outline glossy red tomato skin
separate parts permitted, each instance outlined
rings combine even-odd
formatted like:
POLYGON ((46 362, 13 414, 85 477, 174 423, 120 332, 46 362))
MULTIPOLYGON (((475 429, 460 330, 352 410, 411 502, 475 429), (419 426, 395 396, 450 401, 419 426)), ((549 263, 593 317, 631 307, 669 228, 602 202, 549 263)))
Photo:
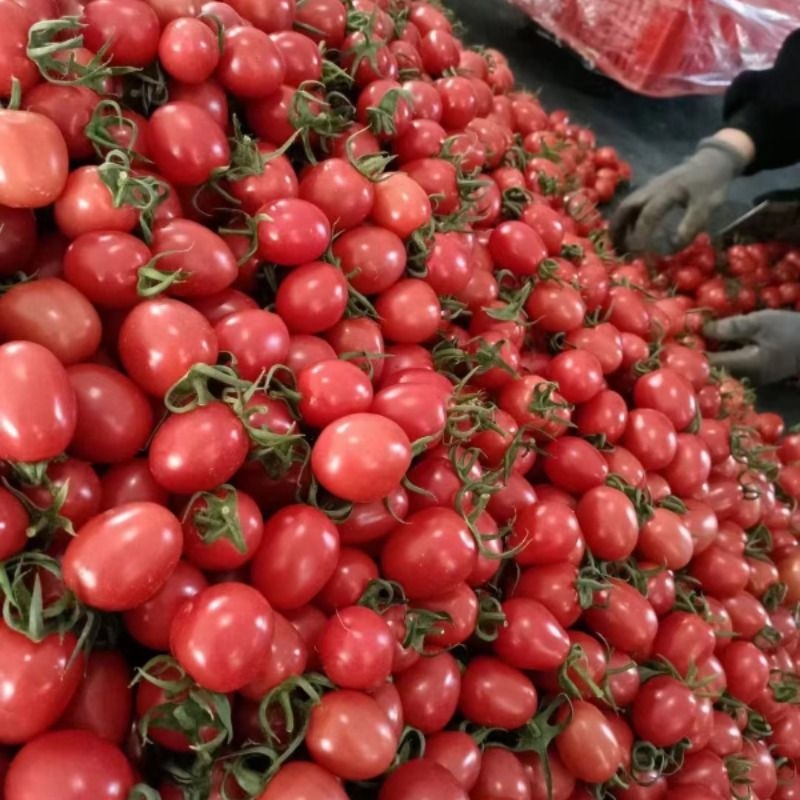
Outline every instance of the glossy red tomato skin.
POLYGON ((439 800, 469 800, 466 791, 446 768, 426 757, 408 761, 393 772, 383 784, 378 795, 378 800, 439 800))
POLYGON ((166 652, 169 648, 169 633, 172 620, 183 603, 193 598, 208 586, 208 582, 203 574, 196 567, 181 559, 161 588, 147 601, 123 613, 123 622, 127 631, 137 642, 153 650, 166 652))
POLYGON ((86 45, 96 53, 105 43, 110 42, 109 54, 113 63, 141 67, 145 67, 156 57, 160 30, 159 20, 154 10, 146 3, 141 0, 122 0, 118 3, 111 0, 96 0, 85 9, 83 20, 86 26, 84 34, 86 45))
POLYGON ((4 560, 20 552, 28 542, 27 529, 29 522, 29 515, 25 507, 20 500, 4 487, 0 492, 0 559, 4 560))
POLYGON ((654 408, 665 414, 673 423, 677 431, 683 431, 690 425, 697 412, 697 404, 693 388, 689 382, 678 373, 668 368, 662 368, 646 375, 639 379, 634 388, 634 401, 639 408, 654 408))
POLYGON ((582 534, 575 512, 569 506, 555 501, 541 500, 519 509, 508 544, 513 548, 521 548, 517 554, 516 559, 519 564, 527 566, 538 564, 552 564, 564 561, 582 539, 582 534))
POLYGON ((5 388, 0 399, 0 411, 5 421, 0 434, 0 458, 15 461, 31 462, 51 459, 63 452, 73 436, 77 421, 77 411, 75 395, 63 366, 52 353, 42 346, 32 342, 11 342, 0 346, 0 371, 4 377, 5 388))
POLYGON ((150 468, 156 481, 164 488, 173 493, 190 494, 200 491, 208 491, 229 481, 245 462, 250 445, 243 426, 229 407, 219 402, 213 402, 183 414, 172 415, 159 428, 151 442, 149 453, 150 468))
POLYGON ((277 364, 284 362, 289 350, 289 332, 279 315, 259 309, 246 309, 226 316, 215 325, 215 331, 220 349, 232 353, 236 357, 238 374, 245 380, 254 381, 262 374, 277 364))
POLYGON ((313 708, 306 737, 306 744, 311 755, 318 764, 341 778, 352 780, 363 780, 376 777, 384 772, 391 762, 397 742, 386 715, 377 702, 366 694, 349 690, 340 690, 324 695, 322 701, 313 708))
POLYGON ((585 612, 584 616, 587 623, 592 630, 603 637, 614 647, 629 653, 637 658, 646 657, 650 654, 658 629, 658 619, 649 601, 632 586, 618 579, 610 579, 609 588, 596 593, 594 605, 585 612))
POLYGON ((402 584, 410 599, 428 599, 446 592, 468 578, 475 566, 477 551, 475 541, 462 517, 456 511, 440 506, 435 506, 414 512, 390 534, 383 548, 381 558, 382 569, 385 576, 402 584))
POLYGON ((372 220, 380 227, 390 230, 402 239, 408 237, 417 229, 430 220, 432 212, 430 200, 425 192, 416 181, 403 173, 393 173, 388 177, 375 185, 375 195, 371 215, 372 220))
POLYGON ((216 73, 219 81, 228 91, 237 97, 252 99, 266 97, 279 89, 284 80, 285 74, 284 60, 275 44, 264 32, 249 26, 236 26, 226 28, 223 35, 220 63, 216 73))
POLYGON ((150 599, 164 584, 174 569, 180 557, 183 539, 180 523, 167 509, 151 503, 143 502, 124 505, 100 514, 85 524, 67 547, 62 566, 65 585, 74 592, 78 598, 95 608, 110 611, 121 611, 134 608, 150 599))
POLYGON ((443 730, 456 712, 460 695, 461 677, 458 664, 450 653, 444 652, 437 655, 419 660, 400 673, 395 682, 401 697, 406 724, 417 728, 427 735, 443 730))
POLYGON ((0 741, 4 744, 21 744, 42 733, 54 724, 67 707, 81 682, 85 660, 81 652, 73 657, 78 642, 73 634, 69 633, 62 637, 52 633, 37 644, 2 623, 0 627, 0 640, 4 655, 0 670, 0 676, 6 689, 0 703, 0 741))
POLYGON ((384 683, 391 672, 394 646, 394 639, 388 626, 381 616, 370 609, 358 606, 352 606, 337 611, 335 616, 331 618, 322 633, 318 643, 319 656, 325 673, 341 688, 364 690, 373 689, 384 683))
POLYGON ((132 714, 131 671, 123 656, 118 651, 94 651, 88 658, 84 677, 68 707, 57 723, 57 728, 89 730, 100 737, 119 746, 123 743, 129 732, 132 714))
POLYGON ((519 669, 544 671, 558 669, 566 660, 570 647, 570 643, 566 633, 556 619, 543 604, 525 597, 517 597, 506 601, 501 605, 507 622, 498 628, 498 635, 493 644, 494 651, 507 663, 519 669))
POLYGON ((634 728, 638 735, 658 746, 670 746, 689 734, 697 713, 697 700, 689 687, 670 676, 658 676, 644 683, 632 706, 632 720, 634 728))
POLYGON ((608 466, 599 451, 589 443, 577 437, 564 436, 557 439, 546 447, 547 456, 544 460, 545 472, 554 484, 572 493, 580 495, 602 484, 608 475, 608 466))
POLYGON ((208 180, 215 169, 226 166, 230 159, 230 150, 225 134, 209 113, 197 106, 184 101, 173 101, 157 109, 149 119, 148 138, 152 157, 160 173, 175 186, 196 186, 208 180))
POLYGON ((335 526, 322 512, 309 506, 290 505, 284 507, 266 521, 262 543, 251 564, 251 582, 276 609, 283 611, 301 608, 314 598, 334 573, 339 555, 339 536, 335 526))
POLYGON ((727 678, 728 688, 729 693, 744 703, 750 703, 758 697, 764 690, 769 679, 769 663, 765 655, 752 642, 734 641, 720 654, 720 659, 727 678))
POLYGON ((578 778, 592 783, 605 781, 614 775, 622 760, 622 755, 619 744, 613 731, 606 721, 601 711, 585 701, 574 701, 572 709, 572 716, 562 733, 556 737, 555 744, 559 757, 570 772, 578 778), (592 757, 586 758, 590 752, 592 757))
POLYGON ((330 223, 321 209, 311 203, 298 198, 287 198, 268 202, 258 210, 258 215, 264 217, 258 228, 258 251, 262 258, 282 266, 295 266, 315 261, 321 257, 330 243, 331 233, 330 223))
POLYGON ((581 497, 576 508, 577 519, 589 549, 595 557, 606 560, 623 560, 632 554, 636 546, 638 535, 638 522, 634 506, 624 493, 614 488, 606 486, 598 486, 591 489, 581 497))
POLYGON ((480 770, 481 752, 472 737, 460 731, 444 731, 428 737, 426 749, 426 757, 444 766, 456 779, 466 791, 470 791, 477 780, 480 770))
POLYGON ((40 208, 53 203, 62 192, 68 177, 68 150, 62 134, 56 125, 48 118, 35 112, 3 110, 0 116, 0 134, 4 142, 3 154, 0 158, 0 205, 16 208, 40 208))
POLYGON ((181 301, 165 298, 160 298, 143 302, 130 311, 124 322, 120 331, 118 348, 121 360, 129 376, 145 391, 159 398, 163 397, 171 386, 183 377, 190 367, 197 363, 212 364, 217 361, 218 347, 213 328, 199 312, 181 301))
POLYGON ((69 367, 67 373, 77 401, 77 421, 75 433, 69 447, 70 453, 87 460, 102 463, 117 463, 130 460, 144 447, 152 431, 154 420, 152 408, 147 397, 137 385, 117 370, 97 364, 85 363, 69 367))
POLYGON ((57 278, 44 278, 16 285, 0 297, 0 338, 7 340, 24 340, 36 342, 47 348, 66 365, 85 360, 95 353, 100 343, 101 325, 99 316, 83 295, 69 284, 57 278))
POLYGON ((476 724, 507 729, 522 727, 535 713, 537 701, 536 691, 532 683, 523 673, 499 659, 482 656, 471 660, 462 676, 459 706, 461 712, 467 719, 476 724))
POLYGON ((209 587, 182 605, 174 616, 170 628, 170 650, 181 665, 200 685, 212 691, 227 692, 238 690, 257 677, 261 664, 268 656, 273 634, 273 612, 265 598, 250 586, 237 582, 224 582, 209 587))
POLYGON ((312 262, 293 269, 282 282, 276 295, 276 311, 282 318, 292 334, 318 334, 326 331, 341 320, 346 310, 348 298, 348 283, 342 271, 332 265, 321 262, 312 262))
POLYGON ((311 462, 313 472, 322 485, 335 495, 349 501, 365 503, 376 501, 386 496, 401 480, 411 462, 411 448, 406 434, 395 422, 375 414, 359 413, 343 417, 330 424, 322 431, 313 448, 311 462))
POLYGON ((89 796, 98 800, 115 800, 126 797, 136 782, 133 768, 121 751, 111 743, 88 731, 65 730, 49 732, 31 741, 18 753, 10 766, 5 783, 5 797, 9 800, 33 800, 39 798, 58 796, 64 800, 77 800, 89 796))
POLYGON ((291 761, 284 764, 269 781, 267 787, 255 800, 290 800, 302 793, 307 800, 349 800, 347 795, 339 780, 330 773, 313 763, 301 761, 291 761))

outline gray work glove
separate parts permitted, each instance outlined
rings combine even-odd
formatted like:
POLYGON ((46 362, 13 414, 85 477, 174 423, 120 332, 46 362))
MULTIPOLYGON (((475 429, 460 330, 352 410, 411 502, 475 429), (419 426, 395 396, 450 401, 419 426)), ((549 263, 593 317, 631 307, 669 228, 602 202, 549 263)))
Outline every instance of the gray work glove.
POLYGON ((750 314, 735 316, 708 323, 704 330, 706 337, 724 342, 736 342, 744 344, 740 349, 709 354, 709 360, 713 365, 722 367, 738 377, 746 377, 756 384, 768 384, 800 375, 800 312, 781 310, 762 310, 750 314))
POLYGON ((695 154, 678 166, 657 177, 625 199, 611 221, 610 230, 612 240, 619 252, 639 252, 652 250, 655 233, 667 214, 675 207, 685 208, 685 213, 672 238, 672 246, 677 250, 687 246, 708 223, 712 212, 724 201, 731 182, 744 171, 747 161, 734 147, 713 138, 702 140, 695 154))

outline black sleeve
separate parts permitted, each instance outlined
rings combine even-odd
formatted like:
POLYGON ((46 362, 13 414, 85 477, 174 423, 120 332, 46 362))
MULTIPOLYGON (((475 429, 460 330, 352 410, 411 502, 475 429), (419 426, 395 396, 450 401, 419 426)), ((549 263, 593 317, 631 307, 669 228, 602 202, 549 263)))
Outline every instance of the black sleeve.
POLYGON ((747 133, 754 140, 756 151, 755 161, 748 167, 747 174, 787 166, 800 161, 800 29, 791 34, 785 41, 773 67, 762 71, 745 71, 736 78, 727 91, 724 104, 724 116, 726 123, 747 133))

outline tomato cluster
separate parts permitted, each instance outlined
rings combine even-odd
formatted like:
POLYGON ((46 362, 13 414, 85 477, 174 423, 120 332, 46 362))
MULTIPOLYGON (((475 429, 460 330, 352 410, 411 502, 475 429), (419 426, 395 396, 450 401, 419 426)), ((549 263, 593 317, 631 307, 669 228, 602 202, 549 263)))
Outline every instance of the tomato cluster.
POLYGON ((531 800, 612 797, 618 800, 790 800, 800 795, 794 764, 800 756, 800 543, 800 440, 773 415, 756 413, 747 387, 708 366, 696 293, 684 269, 714 272, 706 249, 668 267, 677 295, 638 262, 615 258, 596 202, 608 201, 630 168, 561 110, 548 114, 534 96, 518 90, 502 53, 465 48, 444 8, 418 0, 0 0, 0 314, 0 769, 3 800, 531 800))
POLYGON ((689 247, 659 263, 660 279, 674 285, 680 293, 692 298, 694 307, 712 317, 722 317, 748 313, 757 309, 781 309, 800 310, 800 249, 784 242, 761 242, 733 244, 725 252, 717 252, 708 235, 700 235, 689 247))

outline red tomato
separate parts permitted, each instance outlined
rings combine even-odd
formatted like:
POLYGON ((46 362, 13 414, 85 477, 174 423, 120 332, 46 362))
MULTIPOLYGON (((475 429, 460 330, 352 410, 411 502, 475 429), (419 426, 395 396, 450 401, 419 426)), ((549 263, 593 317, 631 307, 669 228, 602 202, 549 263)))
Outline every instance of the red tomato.
POLYGON ((579 779, 591 783, 601 783, 611 779, 622 763, 623 754, 614 732, 599 709, 585 701, 573 701, 565 728, 555 739, 555 745, 560 759, 570 772, 579 779))
POLYGON ((53 725, 66 709, 79 686, 83 675, 84 657, 82 652, 76 651, 77 641, 72 633, 48 635, 37 643, 10 628, 4 623, 0 623, 0 643, 4 656, 0 665, 0 678, 5 688, 0 701, 0 741, 4 744, 22 744, 41 734, 53 725))
POLYGON ((373 387, 368 377, 355 365, 349 362, 335 359, 320 362, 301 371, 297 376, 297 390, 300 394, 298 409, 305 424, 315 428, 322 428, 342 417, 352 414, 369 411, 373 401, 373 387))
POLYGON ((726 676, 728 691, 735 698, 746 704, 750 703, 763 692, 769 679, 769 663, 765 655, 751 642, 739 641, 732 641, 720 655, 720 660, 726 676))
POLYGON ((348 230, 335 240, 332 247, 333 254, 339 259, 343 273, 350 276, 349 281, 356 290, 366 295, 377 294, 393 285, 405 273, 407 254, 402 239, 391 230, 383 228, 364 225, 348 230))
POLYGON ((403 239, 409 236, 416 230, 430 221, 432 213, 431 203, 427 195, 420 185, 410 177, 400 172, 392 173, 374 185, 375 197, 371 213, 371 217, 377 225, 390 231, 403 239))
POLYGON ((434 506, 415 512, 399 524, 389 536, 382 550, 381 563, 384 576, 401 584, 410 599, 427 599, 447 592, 469 577, 476 563, 476 542, 461 514, 447 508, 434 506))
POLYGON ((72 454, 88 460, 103 463, 119 463, 129 460, 144 447, 151 434, 154 421, 152 408, 147 397, 135 383, 116 370, 97 364, 88 363, 71 366, 67 372, 77 403, 77 424, 69 449, 72 454))
POLYGON ((179 663, 194 680, 203 687, 216 692, 230 692, 240 689, 257 677, 263 661, 268 657, 273 634, 273 612, 265 598, 253 588, 239 582, 225 582, 209 587, 184 603, 173 617, 170 629, 170 649, 179 663))
POLYGON ((55 457, 65 450, 75 431, 77 419, 76 397, 64 368, 52 353, 35 342, 10 342, 0 346, 0 372, 4 377, 4 389, 0 397, 0 415, 4 421, 0 429, 0 459, 27 462, 44 461, 55 457))
POLYGON ((540 264, 547 257, 548 253, 545 244, 535 230, 523 222, 515 221, 504 221, 494 229, 489 240, 489 248, 493 260, 498 267, 509 270, 516 275, 523 276, 535 275, 540 264))
POLYGON ((567 350, 554 357, 550 363, 549 372, 549 377, 558 384, 559 390, 568 402, 576 404, 588 402, 604 388, 604 383, 602 365, 599 359, 588 350, 567 350))
POLYGON ((608 465, 599 451, 588 442, 577 437, 563 436, 548 444, 545 449, 544 470, 550 480, 557 486, 571 493, 579 495, 603 484, 608 475, 608 465))
POLYGON ((82 601, 98 609, 109 611, 120 611, 134 608, 150 599, 165 583, 177 564, 181 553, 183 536, 179 521, 166 508, 147 502, 139 502, 116 507, 95 517, 80 528, 76 537, 71 540, 64 555, 62 567, 65 585, 82 601))
POLYGON ((639 526, 634 505, 622 491, 606 486, 597 486, 584 493, 578 503, 575 513, 588 548, 595 557, 605 560, 615 561, 622 560, 630 556, 636 547, 639 534, 639 526))
POLYGON ((584 618, 588 626, 614 647, 628 653, 637 658, 646 657, 650 654, 658 629, 658 619, 650 603, 632 586, 618 579, 608 580, 609 588, 595 592, 593 606, 585 611, 584 618))
POLYGON ((513 549, 521 548, 514 558, 521 565, 562 563, 575 548, 582 536, 575 512, 568 506, 560 502, 543 500, 520 509, 517 515, 508 544, 513 549))
POLYGON ((340 321, 344 315, 348 300, 348 282, 341 270, 325 262, 312 262, 292 270, 281 283, 276 295, 276 310, 292 334, 314 334, 324 332, 340 321))
POLYGON ((687 379, 673 369, 663 368, 649 373, 638 379, 634 388, 634 401, 638 407, 655 409, 662 412, 673 424, 677 431, 684 431, 693 421, 697 413, 697 403, 693 388, 687 379))
POLYGON ((229 481, 245 462, 250 446, 249 441, 242 424, 229 407, 220 402, 213 402, 208 405, 200 406, 186 413, 172 415, 158 428, 151 442, 149 453, 149 465, 154 478, 164 488, 171 492, 185 494, 211 490, 229 481))
POLYGON ((570 648, 570 643, 566 633, 551 612, 541 603, 526 597, 519 597, 505 601, 501 606, 506 620, 498 629, 498 633, 493 646, 494 650, 505 662, 520 669, 546 671, 557 669, 565 662, 570 648))
POLYGON ((443 652, 437 655, 420 659, 396 676, 395 684, 401 697, 406 724, 413 726, 426 734, 432 734, 444 729, 456 711, 460 694, 461 676, 458 664, 450 653, 443 652))
MULTIPOLYGON (((33 112, 8 110, 0 110, 0 136, 4 143, 0 160, 0 205, 16 208, 40 208, 53 203, 62 192, 68 178, 68 152, 64 138, 57 126, 47 117, 33 112)), ((15 13, 16 4, 3 3, 3 14, 15 13)))
POLYGON ((214 329, 220 350, 232 353, 236 360, 236 368, 239 375, 245 380, 254 381, 273 367, 284 362, 288 354, 290 341, 289 331, 279 315, 259 308, 242 310, 226 316, 216 324, 214 329))
POLYGON ((436 292, 426 281, 415 279, 400 280, 384 291, 376 300, 375 305, 385 338, 397 343, 416 344, 426 342, 434 336, 440 326, 442 309, 436 292))
POLYGON ((315 764, 303 761, 291 761, 284 764, 270 779, 264 791, 258 796, 257 800, 292 800, 302 795, 308 800, 348 800, 348 797, 339 780, 328 771, 323 769, 315 764))
POLYGON ((632 711, 632 723, 638 735, 658 746, 664 747, 674 745, 691 732, 697 713, 698 702, 690 688, 674 678, 667 676, 656 676, 643 684, 633 704, 632 711))
POLYGON ((218 41, 213 32, 202 20, 184 17, 171 20, 164 28, 159 39, 158 50, 159 61, 169 75, 180 81, 192 84, 201 83, 211 76, 217 65, 220 53, 218 41))
POLYGON ((230 160, 230 149, 224 132, 211 115, 196 105, 183 101, 172 101, 157 109, 149 119, 148 140, 151 156, 158 170, 168 181, 176 186, 196 186, 209 180, 216 169, 226 166, 230 160))
POLYGON ((5 800, 30 800, 34 798, 59 797, 65 800, 78 800, 90 796, 96 800, 115 800, 127 796, 136 781, 132 765, 117 747, 89 731, 66 730, 48 732, 27 743, 16 755, 9 768, 5 783, 5 800))
POLYGON ((366 694, 349 690, 340 690, 325 694, 320 702, 312 710, 305 740, 310 754, 318 764, 339 777, 349 780, 365 780, 374 778, 386 771, 394 758, 397 741, 386 714, 377 702, 366 694))
POLYGON ((202 314, 183 302, 170 299, 156 299, 142 302, 132 310, 125 319, 120 330, 118 347, 120 358, 127 373, 142 389, 160 398, 195 364, 212 364, 216 362, 218 350, 217 340, 212 327, 202 314))
POLYGON ((117 651, 94 651, 88 658, 83 679, 65 712, 58 720, 57 727, 61 729, 80 729, 89 731, 114 744, 121 745, 129 734, 132 714, 131 671, 123 656, 117 651))
POLYGON ((525 305, 525 310, 539 329, 548 333, 570 332, 577 329, 583 325, 586 308, 579 292, 567 284, 560 284, 554 281, 543 281, 538 283, 529 297, 525 305))
POLYGON ((653 516, 642 525, 636 550, 640 557, 655 564, 675 570, 681 569, 689 563, 693 554, 693 542, 690 531, 683 525, 680 516, 665 508, 656 508, 653 512, 653 516))
POLYGON ((264 539, 251 564, 251 582, 273 606, 281 611, 300 608, 312 600, 325 585, 334 573, 339 555, 339 537, 336 528, 326 515, 310 506, 292 505, 285 507, 268 519, 264 527, 264 539))
POLYGON ((192 599, 208 586, 207 580, 197 568, 185 561, 179 561, 174 570, 160 589, 149 600, 123 613, 123 621, 126 629, 137 642, 153 650, 164 651, 169 650, 169 633, 172 620, 180 607, 188 600, 192 599))
POLYGON ((321 257, 330 244, 331 234, 330 223, 321 209, 305 200, 293 198, 287 198, 268 202, 258 210, 257 215, 263 220, 258 223, 258 253, 264 260, 283 266, 294 266, 314 261, 321 257))
POLYGON ((338 686, 349 689, 372 689, 384 683, 391 673, 394 648, 394 638, 387 624, 380 615, 370 609, 359 606, 351 606, 337 611, 323 630, 318 643, 318 651, 322 666, 327 676, 338 686))
POLYGON ((154 10, 142 0, 95 0, 86 7, 83 18, 84 25, 83 36, 87 47, 96 53, 102 46, 107 46, 112 63, 141 67, 147 66, 157 56, 160 27, 158 18, 154 10))
POLYGON ((221 55, 217 72, 217 77, 223 87, 236 97, 248 99, 264 98, 276 92, 284 82, 285 72, 284 60, 279 49, 270 37, 263 31, 250 26, 225 27, 221 44, 221 55))
POLYGON ((446 768, 466 791, 471 791, 479 775, 482 755, 480 750, 472 737, 462 731, 444 731, 427 737, 425 757, 438 763, 446 768))
POLYGON ((342 417, 329 425, 323 430, 313 447, 311 459, 312 470, 322 486, 335 495, 345 500, 364 503, 373 502, 387 496, 402 479, 411 462, 411 449, 408 438, 401 428, 393 421, 375 414, 358 413, 342 417))
POLYGON ((443 766, 428 757, 426 752, 426 758, 414 759, 403 764, 392 773, 383 784, 378 795, 378 800, 440 800, 468 800, 467 793, 452 774, 443 766))

